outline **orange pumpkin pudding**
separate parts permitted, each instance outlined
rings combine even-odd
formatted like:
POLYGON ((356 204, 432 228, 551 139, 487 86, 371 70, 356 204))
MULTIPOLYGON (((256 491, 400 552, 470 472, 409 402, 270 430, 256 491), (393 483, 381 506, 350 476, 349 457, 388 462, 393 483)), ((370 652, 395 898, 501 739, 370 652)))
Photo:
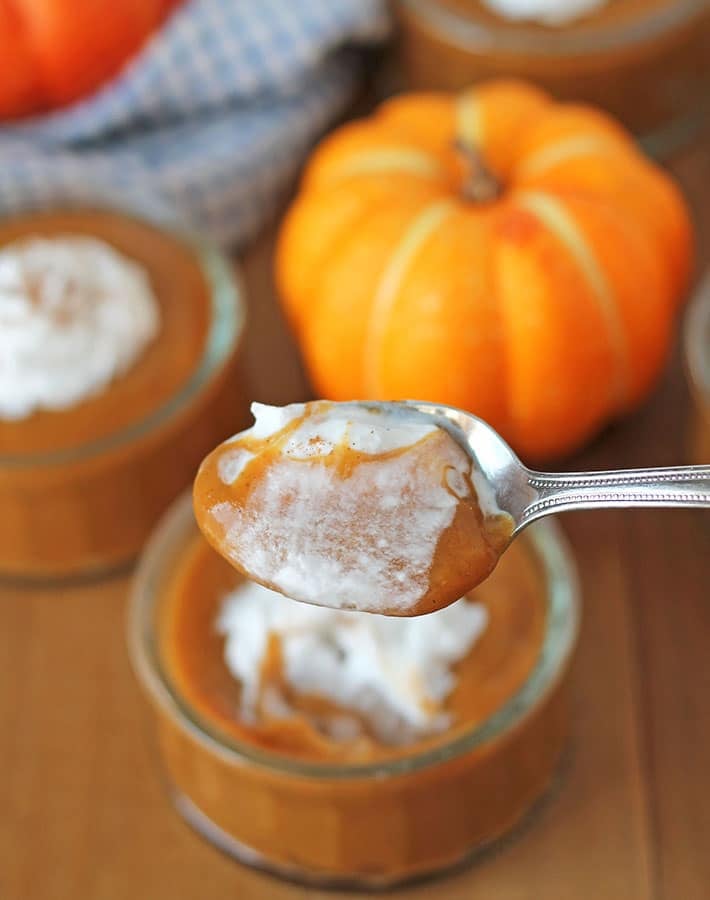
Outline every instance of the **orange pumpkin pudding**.
POLYGON ((400 44, 404 68, 413 87, 459 89, 481 79, 510 76, 528 79, 560 98, 591 103, 606 108, 640 135, 653 140, 655 149, 665 151, 707 116, 707 91, 710 78, 710 7, 705 0, 399 0, 397 7, 401 24, 400 44))
MULTIPOLYGON (((519 821, 550 784, 568 733, 567 668, 577 630, 577 597, 572 566, 554 523, 539 522, 514 542, 490 577, 473 594, 429 616, 397 618, 343 610, 335 599, 328 609, 298 603, 246 579, 211 548, 197 530, 188 498, 183 499, 162 523, 139 565, 131 603, 130 642, 135 670, 154 704, 161 755, 178 809, 203 835, 244 862, 311 883, 381 888, 454 865, 489 844, 519 821)), ((408 587, 393 578, 393 595, 408 587)))
POLYGON ((213 251, 145 220, 105 209, 68 209, 21 214, 0 222, 0 508, 0 570, 4 575, 44 578, 101 570, 126 561, 137 553, 159 514, 189 481, 200 456, 239 423, 236 348, 244 316, 228 265, 213 251))
POLYGON ((254 404, 255 425, 216 448, 202 464, 194 484, 196 520, 209 542, 247 577, 296 599, 318 605, 406 616, 428 613, 452 603, 490 574, 512 533, 512 518, 498 509, 492 493, 461 444, 433 417, 404 404, 380 405, 320 401, 277 408, 254 404))

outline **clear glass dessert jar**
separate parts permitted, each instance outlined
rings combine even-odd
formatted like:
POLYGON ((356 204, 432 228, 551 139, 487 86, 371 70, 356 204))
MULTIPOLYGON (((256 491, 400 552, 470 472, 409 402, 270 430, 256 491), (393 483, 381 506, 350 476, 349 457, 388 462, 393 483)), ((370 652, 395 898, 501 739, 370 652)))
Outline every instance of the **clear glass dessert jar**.
POLYGON ((706 273, 687 311, 684 326, 684 353, 686 370, 691 394, 690 453, 692 462, 696 464, 707 464, 710 460, 710 273, 706 273))
POLYGON ((554 26, 511 20, 494 13, 480 0, 398 0, 396 7, 400 24, 399 47, 404 70, 410 86, 420 89, 460 89, 485 78, 514 77, 530 79, 559 98, 591 103, 607 109, 647 142, 652 151, 664 154, 704 122, 709 109, 710 61, 710 4, 705 0, 613 0, 587 16, 554 26))
POLYGON ((0 219, 0 245, 38 235, 49 237, 78 234, 102 240, 142 266, 148 275, 161 311, 161 330, 136 363, 99 392, 64 410, 40 410, 23 419, 0 421, 0 576, 28 579, 48 579, 102 572, 135 558, 160 515, 191 480, 204 453, 245 423, 247 407, 238 358, 245 317, 244 301, 233 267, 216 249, 185 230, 163 208, 155 209, 147 201, 137 207, 99 193, 89 196, 56 195, 45 206, 19 210, 0 219))
POLYGON ((198 832, 240 861, 310 884, 372 888, 382 888, 448 868, 471 858, 518 823, 550 785, 568 736, 568 666, 577 635, 579 602, 575 571, 566 543, 554 523, 543 521, 520 536, 544 602, 545 624, 540 649, 531 670, 521 687, 475 727, 463 727, 424 749, 401 750, 395 757, 374 763, 315 762, 265 750, 232 737, 197 712, 175 688, 162 646, 170 582, 197 533, 188 496, 172 507, 151 540, 136 572, 129 609, 129 646, 135 672, 153 707, 160 756, 176 808, 198 832))

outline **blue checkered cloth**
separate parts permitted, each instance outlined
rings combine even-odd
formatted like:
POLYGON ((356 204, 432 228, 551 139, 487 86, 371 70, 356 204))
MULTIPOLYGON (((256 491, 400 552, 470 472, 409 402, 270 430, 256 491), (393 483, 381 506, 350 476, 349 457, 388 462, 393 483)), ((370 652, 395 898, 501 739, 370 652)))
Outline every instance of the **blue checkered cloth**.
POLYGON ((69 108, 0 128, 0 212, 5 213, 70 194, 78 200, 115 195, 129 206, 132 198, 141 206, 150 196, 225 246, 248 239, 268 217, 291 182, 311 144, 346 104, 357 82, 360 59, 357 49, 384 39, 389 24, 384 0, 192 0, 176 11, 115 80, 91 96, 69 108))

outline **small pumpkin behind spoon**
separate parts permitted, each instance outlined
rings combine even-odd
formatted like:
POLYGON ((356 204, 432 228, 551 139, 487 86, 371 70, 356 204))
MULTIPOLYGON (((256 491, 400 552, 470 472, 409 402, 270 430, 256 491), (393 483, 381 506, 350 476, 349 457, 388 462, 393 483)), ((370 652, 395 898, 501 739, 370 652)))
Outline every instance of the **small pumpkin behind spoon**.
POLYGON ((315 393, 335 400, 416 398, 466 409, 489 422, 524 459, 540 461, 566 455, 633 408, 649 393, 664 365, 672 339, 675 316, 686 289, 692 254, 692 229, 684 199, 668 175, 646 158, 621 126, 603 112, 579 105, 558 103, 537 88, 521 82, 493 81, 458 94, 410 93, 388 100, 367 118, 345 124, 326 137, 307 164, 299 192, 285 217, 278 244, 276 274, 284 308, 297 338, 315 393))

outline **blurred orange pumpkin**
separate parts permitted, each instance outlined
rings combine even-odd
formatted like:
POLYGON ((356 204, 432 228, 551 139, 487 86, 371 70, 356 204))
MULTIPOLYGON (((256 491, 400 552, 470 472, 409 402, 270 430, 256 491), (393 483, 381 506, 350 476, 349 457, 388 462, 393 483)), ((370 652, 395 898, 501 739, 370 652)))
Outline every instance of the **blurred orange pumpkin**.
POLYGON ((667 175, 643 157, 628 135, 609 116, 588 107, 560 104, 530 85, 505 81, 488 83, 457 96, 434 93, 404 95, 384 103, 372 118, 344 125, 321 144, 307 167, 300 192, 284 222, 277 251, 277 279, 284 305, 299 341, 315 390, 326 398, 414 398, 458 405, 487 419, 528 459, 552 458, 578 447, 610 420, 631 409, 649 391, 667 356, 675 313, 686 288, 691 262, 692 229, 683 199, 667 175))
POLYGON ((69 103, 94 90, 115 74, 137 50, 170 10, 183 0, 21 0, 0 0, 0 118, 14 118, 69 103))

